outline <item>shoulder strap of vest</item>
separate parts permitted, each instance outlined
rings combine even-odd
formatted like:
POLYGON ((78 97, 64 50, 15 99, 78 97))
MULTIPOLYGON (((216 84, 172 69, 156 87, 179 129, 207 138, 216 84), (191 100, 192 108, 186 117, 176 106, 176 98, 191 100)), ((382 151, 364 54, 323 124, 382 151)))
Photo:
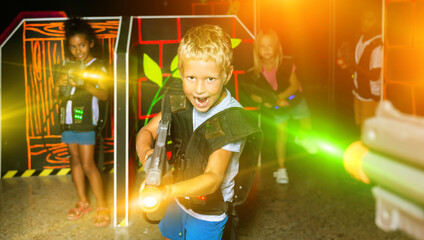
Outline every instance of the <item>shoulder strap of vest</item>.
POLYGON ((218 113, 209 119, 199 126, 196 130, 202 132, 210 147, 212 152, 224 146, 229 143, 239 140, 255 132, 260 131, 260 129, 252 123, 247 116, 247 112, 243 109, 238 107, 232 107, 218 113))
POLYGON ((184 93, 182 86, 182 81, 179 79, 171 79, 166 85, 161 104, 161 112, 174 113, 178 112, 182 110, 186 110, 189 104, 184 93))

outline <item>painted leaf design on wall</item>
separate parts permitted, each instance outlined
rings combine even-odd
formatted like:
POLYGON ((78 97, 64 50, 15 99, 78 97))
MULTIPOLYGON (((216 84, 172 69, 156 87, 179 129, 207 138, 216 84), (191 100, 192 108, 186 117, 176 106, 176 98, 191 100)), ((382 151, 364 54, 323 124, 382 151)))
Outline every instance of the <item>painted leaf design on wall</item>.
POLYGON ((177 78, 181 78, 178 68, 178 55, 176 55, 172 61, 170 67, 170 69, 172 73, 172 77, 177 78))
POLYGON ((242 40, 239 38, 231 38, 231 42, 232 46, 233 49, 237 47, 241 42, 242 40))
POLYGON ((162 71, 158 64, 146 54, 144 54, 143 57, 143 64, 144 72, 147 78, 158 85, 160 87, 162 87, 163 84, 162 79, 163 81, 162 75, 162 71))

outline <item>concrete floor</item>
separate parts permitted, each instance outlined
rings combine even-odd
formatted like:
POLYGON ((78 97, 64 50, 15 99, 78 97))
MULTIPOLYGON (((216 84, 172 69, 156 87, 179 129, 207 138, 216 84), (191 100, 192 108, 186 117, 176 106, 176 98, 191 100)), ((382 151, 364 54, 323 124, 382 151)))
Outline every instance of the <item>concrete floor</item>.
MULTIPOLYGON (((387 233, 377 228, 374 222, 375 202, 370 191, 371 186, 358 182, 346 174, 340 161, 329 161, 324 154, 308 155, 299 147, 292 145, 287 163, 290 185, 277 185, 272 175, 276 165, 272 159, 273 154, 264 153, 262 164, 246 204, 237 209, 240 215, 239 235, 241 240, 268 239, 409 239, 404 233, 398 232, 387 233)), ((97 228, 93 227, 94 211, 75 221, 66 220, 66 211, 76 203, 76 196, 71 176, 58 176, 2 179, 0 186, 0 239, 126 239, 162 239, 157 226, 148 223, 143 219, 140 211, 136 206, 132 206, 132 211, 128 227, 113 227, 97 228)), ((108 197, 111 207, 113 196, 113 175, 106 175, 105 179, 108 197)), ((90 198, 94 203, 94 196, 90 192, 90 198)), ((143 178, 143 174, 139 174, 138 181, 143 178)))
MULTIPOLYGON (((315 106, 314 131, 319 141, 325 143, 317 155, 309 155, 300 147, 294 144, 291 137, 288 143, 287 166, 290 183, 286 185, 276 184, 272 173, 276 168, 272 134, 276 131, 263 125, 266 138, 262 155, 262 162, 247 202, 238 208, 240 222, 238 231, 240 240, 275 239, 313 240, 318 239, 339 239, 384 240, 388 239, 399 240, 411 239, 402 232, 385 232, 379 229, 374 222, 375 212, 375 201, 371 192, 372 186, 359 182, 348 175, 343 167, 342 160, 343 150, 358 137, 357 131, 346 119, 353 119, 352 116, 344 114, 334 117, 334 123, 321 117, 330 115, 315 106), (328 145, 333 145, 334 149, 329 148, 328 145)), ((0 240, 55 239, 114 239, 118 240, 135 239, 163 239, 156 225, 145 222, 140 210, 134 203, 130 209, 129 223, 127 227, 114 227, 110 225, 103 228, 93 227, 94 210, 78 220, 72 221, 66 220, 66 213, 76 202, 76 192, 70 176, 59 176, 1 179, 0 185, 0 240)), ((106 174, 104 178, 106 191, 110 207, 113 207, 113 174, 106 174)), ((138 173, 134 185, 138 186, 144 177, 144 173, 138 173)), ((90 198, 95 204, 94 195, 90 191, 90 198)), ((311 101, 318 105, 319 101, 311 101)))

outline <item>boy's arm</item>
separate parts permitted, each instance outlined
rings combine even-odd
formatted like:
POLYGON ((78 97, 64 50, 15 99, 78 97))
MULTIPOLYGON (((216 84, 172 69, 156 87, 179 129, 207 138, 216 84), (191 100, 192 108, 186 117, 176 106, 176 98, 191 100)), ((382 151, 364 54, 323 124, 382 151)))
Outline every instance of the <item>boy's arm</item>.
POLYGON ((211 194, 215 192, 220 186, 225 174, 228 165, 232 156, 232 152, 221 148, 212 153, 209 158, 208 163, 205 170, 203 174, 193 178, 184 181, 169 185, 164 185, 165 198, 176 197, 190 197, 201 196, 211 194))
POLYGON ((161 117, 161 113, 159 113, 146 125, 139 131, 136 137, 136 148, 137 154, 142 165, 144 166, 147 157, 152 153, 153 153, 153 148, 154 142, 157 136, 157 131, 161 117))

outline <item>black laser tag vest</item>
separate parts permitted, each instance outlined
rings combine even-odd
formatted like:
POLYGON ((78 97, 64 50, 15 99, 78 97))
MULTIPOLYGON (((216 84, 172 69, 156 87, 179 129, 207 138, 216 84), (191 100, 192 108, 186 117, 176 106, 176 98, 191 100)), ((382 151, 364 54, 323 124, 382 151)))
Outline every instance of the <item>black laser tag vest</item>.
MULTIPOLYGON (((229 143, 246 138, 244 149, 239 159, 239 172, 235 179, 235 183, 233 204, 237 205, 244 202, 249 192, 256 172, 262 140, 262 130, 248 117, 248 112, 241 108, 236 107, 227 109, 215 115, 207 120, 202 124, 193 132, 192 115, 193 107, 182 91, 181 80, 174 80, 174 84, 171 85, 164 98, 163 110, 172 112, 171 132, 172 146, 172 155, 171 160, 174 164, 174 181, 177 182, 183 181, 203 174, 208 162, 209 156, 215 151, 229 143)), ((230 203, 224 202, 220 187, 212 194, 204 196, 186 198, 182 197, 178 199, 181 204, 199 214, 212 215, 219 215, 227 211, 230 203)))
MULTIPOLYGON (((93 95, 84 88, 76 87, 74 93, 67 98, 63 99, 62 103, 60 116, 61 120, 61 130, 89 131, 93 130, 97 127, 93 123, 93 110, 92 101, 93 95), (72 100, 72 124, 65 124, 66 112, 66 107, 68 100, 72 100)), ((104 67, 103 61, 99 60, 95 60, 95 61, 85 68, 85 71, 96 72, 100 72, 104 67)), ((67 68, 65 64, 64 69, 67 68)))
MULTIPOLYGON (((371 79, 370 79, 365 75, 358 71, 357 72, 357 84, 356 91, 359 95, 360 96, 367 99, 379 100, 380 96, 373 95, 371 92, 371 87, 370 83, 371 79)), ((380 36, 369 43, 369 45, 365 48, 363 53, 358 63, 359 66, 366 69, 369 69, 372 51, 377 47, 381 45, 382 44, 380 36)))
MULTIPOLYGON (((278 93, 282 92, 290 86, 290 82, 289 80, 292 73, 293 61, 288 59, 285 59, 278 69, 276 73, 278 87, 275 91, 268 82, 262 72, 258 73, 252 67, 246 71, 246 75, 240 83, 242 90, 249 95, 254 94, 262 97, 263 101, 269 103, 274 106, 277 104, 278 97, 278 93)), ((296 93, 292 95, 289 99, 286 99, 289 105, 284 107, 265 108, 261 108, 261 111, 269 115, 276 115, 284 113, 286 111, 290 110, 298 104, 302 100, 303 96, 302 92, 297 91, 296 93)))

